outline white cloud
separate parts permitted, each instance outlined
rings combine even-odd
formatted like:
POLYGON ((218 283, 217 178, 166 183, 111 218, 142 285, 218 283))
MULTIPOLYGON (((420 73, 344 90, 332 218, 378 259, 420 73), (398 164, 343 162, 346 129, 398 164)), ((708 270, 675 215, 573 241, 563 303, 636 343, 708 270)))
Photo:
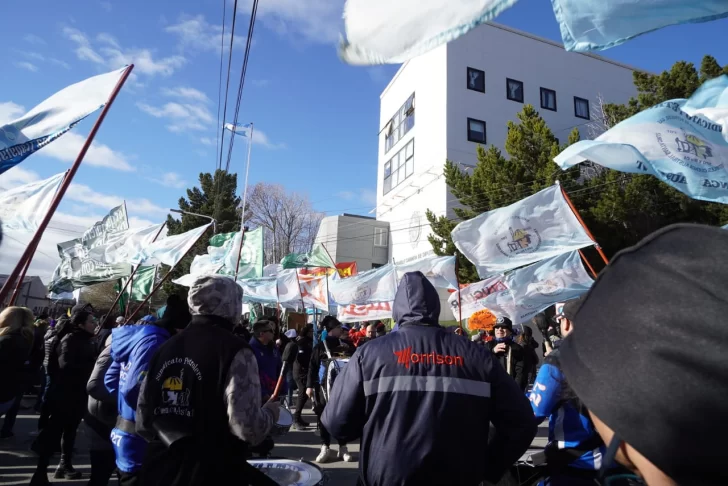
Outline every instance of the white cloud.
POLYGON ((27 170, 19 166, 16 166, 11 169, 1 174, 0 175, 0 189, 7 190, 32 182, 39 180, 40 178, 36 172, 27 170))
POLYGON ((58 59, 52 58, 48 60, 53 64, 57 65, 65 69, 70 70, 71 68, 70 64, 64 61, 58 59))
MULTIPOLYGON (((266 27, 281 35, 305 39, 312 42, 328 44, 333 44, 337 42, 340 34, 343 30, 342 14, 345 0, 268 0, 259 3, 257 15, 266 27)), ((244 0, 238 7, 239 14, 249 16, 252 5, 252 0, 244 0)))
POLYGON ((215 143, 214 140, 208 137, 201 137, 200 140, 200 142, 204 145, 210 146, 214 144, 215 143))
POLYGON ((104 64, 105 62, 103 58, 92 48, 89 40, 85 34, 76 28, 64 27, 63 30, 63 34, 77 45, 75 52, 77 56, 80 60, 90 61, 99 64, 104 64))
POLYGON ((170 123, 167 126, 168 130, 177 133, 187 131, 197 131, 206 130, 213 123, 214 118, 210 111, 203 105, 188 103, 169 102, 160 107, 155 107, 141 102, 136 105, 146 113, 157 118, 168 118, 170 123))
POLYGON ((114 38, 111 34, 105 33, 101 33, 97 35, 96 39, 98 42, 107 44, 115 48, 120 48, 120 46, 118 42, 115 37, 114 38))
POLYGON ((286 144, 282 143, 275 144, 271 142, 266 134, 262 131, 256 128, 255 128, 253 132, 253 143, 259 145, 263 146, 270 149, 282 149, 286 148, 286 144))
POLYGON ((180 175, 174 172, 168 172, 164 173, 160 179, 150 178, 149 180, 165 187, 176 188, 183 188, 187 186, 187 181, 183 180, 180 175))
MULTIPOLYGON (((211 24, 206 21, 204 15, 191 16, 185 15, 181 15, 176 24, 165 27, 165 32, 172 34, 178 37, 178 41, 180 48, 196 51, 206 51, 219 52, 221 42, 222 26, 211 24)), ((222 42, 225 49, 229 48, 230 42, 230 36, 229 29, 226 29, 225 38, 222 42)), ((236 35, 234 41, 234 45, 243 45, 243 37, 236 35)))
POLYGON ((26 111, 24 107, 15 103, 11 102, 0 102, 0 125, 3 125, 18 118, 23 115, 26 111))
POLYGON ((210 102, 210 100, 206 94, 194 88, 188 87, 184 87, 180 86, 175 88, 162 88, 162 94, 166 96, 182 98, 190 101, 194 101, 204 103, 210 102))
POLYGON ((23 61, 21 62, 15 62, 15 66, 22 69, 25 69, 32 72, 36 72, 38 71, 38 67, 31 63, 29 62, 23 61))
MULTIPOLYGON (((137 170, 129 163, 129 158, 126 154, 112 149, 108 146, 97 142, 94 142, 89 149, 84 159, 83 163, 91 166, 104 167, 116 170, 129 172, 137 170)), ((55 158, 64 162, 73 162, 77 156, 85 140, 85 136, 72 132, 68 132, 42 149, 39 154, 55 158)))
POLYGON ((23 40, 30 44, 39 45, 43 45, 47 43, 40 37, 36 35, 32 34, 26 34, 23 38, 23 40))
MULTIPOLYGON (((70 200, 75 201, 100 208, 106 211, 123 203, 125 199, 120 196, 100 193, 88 186, 83 184, 72 183, 63 200, 70 200)), ((146 215, 153 214, 166 214, 168 210, 157 205, 147 199, 143 198, 141 199, 126 199, 126 203, 128 211, 141 213, 146 215)))

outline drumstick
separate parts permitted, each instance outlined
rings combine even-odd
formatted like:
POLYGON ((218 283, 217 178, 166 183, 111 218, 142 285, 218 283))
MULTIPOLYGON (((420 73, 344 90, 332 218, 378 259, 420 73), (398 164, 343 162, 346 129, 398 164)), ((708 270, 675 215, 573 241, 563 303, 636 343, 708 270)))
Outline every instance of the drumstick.
POLYGON ((282 366, 281 372, 277 381, 276 386, 273 392, 273 393, 268 401, 269 402, 276 400, 278 397, 283 380, 285 376, 287 365, 288 363, 284 362, 282 366))

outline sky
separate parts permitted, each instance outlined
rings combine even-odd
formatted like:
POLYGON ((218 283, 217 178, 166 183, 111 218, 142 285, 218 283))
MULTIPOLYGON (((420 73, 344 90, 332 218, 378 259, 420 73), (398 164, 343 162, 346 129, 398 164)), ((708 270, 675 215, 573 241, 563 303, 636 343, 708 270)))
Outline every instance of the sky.
MULTIPOLYGON (((0 80, 0 124, 14 119, 66 85, 134 62, 134 73, 115 102, 40 245, 28 275, 39 275, 46 283, 58 261, 55 244, 76 237, 120 202, 126 201, 132 227, 161 222, 202 172, 213 172, 217 163, 218 90, 223 2, 227 2, 226 31, 229 35, 233 0, 178 0, 174 2, 150 2, 139 0, 83 0, 75 2, 42 2, 30 0, 6 4, 4 28, 0 33, 2 73, 0 80)), ((249 184, 260 182, 281 184, 289 191, 308 195, 315 209, 330 215, 349 213, 367 214, 375 206, 379 96, 399 66, 356 67, 343 64, 336 55, 344 0, 260 0, 239 118, 240 123, 255 122, 249 184)), ((661 72, 680 59, 698 64, 704 54, 713 54, 722 65, 728 63, 728 55, 721 49, 728 29, 728 19, 709 23, 671 27, 644 36, 599 54, 651 72, 661 72)), ((7 188, 68 170, 96 117, 92 117, 0 177, 0 188, 7 188)), ((495 21, 560 42, 560 33, 549 2, 545 0, 522 0, 495 21)), ((238 0, 227 122, 232 118, 252 0, 238 0)), ((30 235, 9 233, 0 247, 0 274, 11 271, 30 235)), ((230 171, 243 174, 247 147, 240 137, 235 144, 230 171)))

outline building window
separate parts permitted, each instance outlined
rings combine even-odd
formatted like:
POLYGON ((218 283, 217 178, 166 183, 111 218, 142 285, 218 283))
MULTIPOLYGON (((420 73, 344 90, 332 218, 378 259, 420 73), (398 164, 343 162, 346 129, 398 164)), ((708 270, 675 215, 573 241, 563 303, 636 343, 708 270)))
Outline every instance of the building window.
POLYGON ((524 97, 523 82, 507 78, 507 99, 509 100, 516 101, 522 103, 524 102, 524 97))
POLYGON ((379 247, 388 247, 388 234, 386 228, 380 228, 374 227, 374 246, 379 247))
POLYGON ((485 121, 469 118, 467 119, 468 127, 468 141, 484 144, 486 143, 486 125, 485 121))
POLYGON ((385 163, 384 170, 383 193, 386 194, 403 182, 413 174, 414 170, 414 139, 412 139, 387 162, 385 163))
POLYGON ((468 67, 467 70, 467 89, 477 91, 483 93, 485 92, 485 75, 484 71, 468 67))
POLYGON ((544 88, 540 88, 541 108, 553 111, 557 111, 556 94, 554 90, 544 88))
POLYGON ((385 137, 385 154, 408 132, 414 127, 415 117, 414 113, 415 103, 415 94, 413 93, 404 103, 393 117, 387 124, 384 129, 385 137))
POLYGON ((589 120, 590 119, 589 102, 587 99, 583 99, 578 97, 574 97, 574 108, 576 117, 589 120))

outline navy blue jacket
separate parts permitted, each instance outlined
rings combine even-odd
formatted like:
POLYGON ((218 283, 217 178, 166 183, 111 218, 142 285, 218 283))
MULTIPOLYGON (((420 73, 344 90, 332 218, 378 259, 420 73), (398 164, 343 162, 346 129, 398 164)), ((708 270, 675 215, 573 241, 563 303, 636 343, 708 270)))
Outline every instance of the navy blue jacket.
POLYGON ((536 433, 536 423, 528 400, 488 349, 447 331, 438 324, 440 307, 438 293, 421 272, 406 273, 399 286, 394 303, 393 316, 398 325, 398 331, 372 341, 358 349, 335 383, 331 399, 322 416, 322 421, 333 437, 348 443, 361 437, 360 478, 365 486, 394 485, 476 485, 484 479, 494 483, 527 449, 536 433), (496 427, 489 444, 489 421, 496 427))

